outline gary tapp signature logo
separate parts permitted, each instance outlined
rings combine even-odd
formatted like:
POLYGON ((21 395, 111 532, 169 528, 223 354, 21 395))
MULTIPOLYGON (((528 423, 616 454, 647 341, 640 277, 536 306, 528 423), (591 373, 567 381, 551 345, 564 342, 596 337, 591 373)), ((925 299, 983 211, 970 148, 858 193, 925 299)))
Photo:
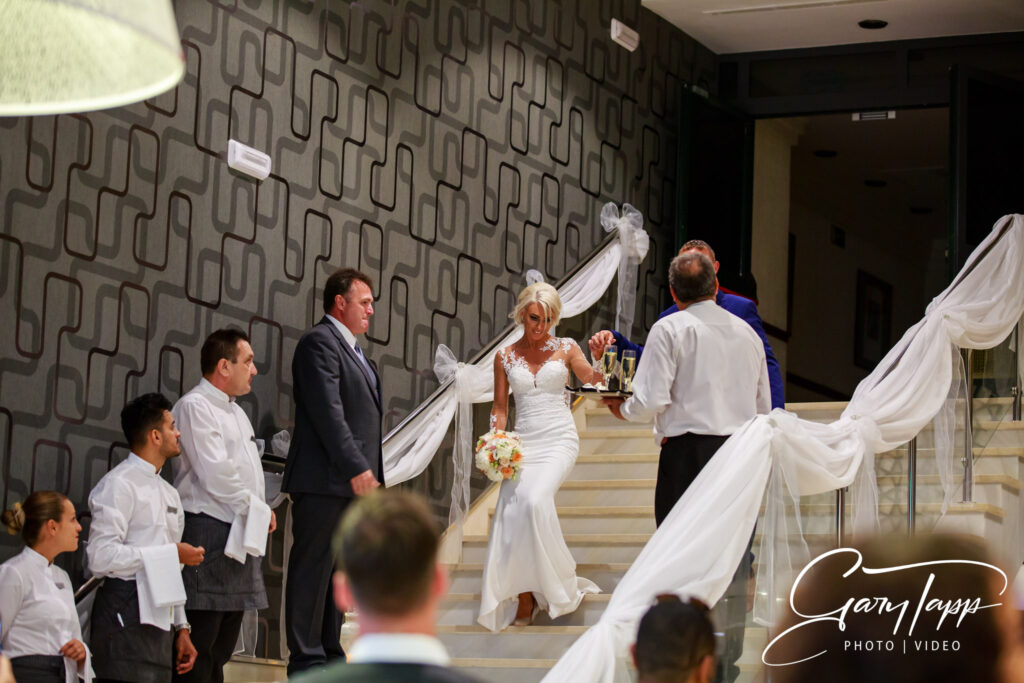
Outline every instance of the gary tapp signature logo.
MULTIPOLYGON (((1002 579, 1002 588, 998 594, 1002 596, 1008 586, 1007 576, 1000 568, 984 562, 952 559, 925 562, 889 567, 865 568, 860 551, 850 548, 841 548, 825 553, 812 560, 798 575, 790 592, 789 605, 798 621, 772 639, 762 652, 762 662, 769 666, 784 666, 801 663, 826 654, 826 649, 794 661, 772 661, 771 651, 788 639, 800 637, 800 631, 816 624, 834 623, 839 632, 845 632, 850 615, 869 615, 881 617, 878 622, 884 629, 887 621, 892 623, 891 634, 880 630, 883 639, 863 641, 840 640, 839 645, 845 649, 859 651, 918 652, 959 649, 959 641, 929 640, 930 631, 918 634, 918 639, 914 639, 915 630, 924 615, 929 622, 935 621, 935 632, 945 623, 959 629, 967 616, 1003 603, 983 604, 980 596, 967 595, 961 598, 943 599, 929 595, 938 573, 950 565, 976 565, 990 570, 1002 579), (912 599, 892 599, 883 595, 851 595, 831 610, 817 613, 804 613, 797 603, 797 593, 801 582, 811 570, 830 558, 849 554, 850 566, 835 581, 851 578, 857 571, 867 576, 919 570, 913 576, 926 576, 918 596, 912 599), (898 640, 901 627, 907 629, 901 645, 898 640)), ((965 586, 965 595, 974 588, 965 586)))

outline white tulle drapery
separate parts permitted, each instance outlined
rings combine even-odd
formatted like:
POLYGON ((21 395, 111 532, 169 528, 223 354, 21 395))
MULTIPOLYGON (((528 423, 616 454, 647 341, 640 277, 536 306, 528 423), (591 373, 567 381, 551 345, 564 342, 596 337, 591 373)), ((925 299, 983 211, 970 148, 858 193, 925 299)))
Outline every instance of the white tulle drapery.
MULTIPOLYGON (((383 454, 386 484, 390 486, 409 480, 424 471, 439 448, 460 403, 460 394, 471 403, 492 401, 493 392, 493 364, 496 351, 518 339, 522 333, 521 327, 517 327, 494 347, 492 351, 474 364, 456 364, 456 372, 451 369, 454 358, 443 362, 440 371, 448 375, 462 377, 460 385, 468 389, 456 391, 455 382, 449 383, 435 400, 384 445, 383 454)), ((619 240, 611 242, 585 266, 558 289, 562 305, 562 318, 573 317, 588 309, 602 297, 618 269, 622 251, 619 240)), ((462 489, 457 495, 453 490, 453 508, 456 501, 468 501, 469 488, 468 468, 472 466, 470 457, 457 446, 453 452, 456 473, 466 470, 462 489)), ((470 404, 463 401, 466 412, 470 404)), ((440 370, 435 363, 435 374, 440 370)), ((470 426, 469 447, 472 439, 470 426)), ((468 417, 463 424, 471 423, 468 417)))
POLYGON ((631 336, 634 318, 637 287, 637 271, 649 248, 649 237, 643 228, 643 215, 628 203, 622 205, 621 213, 614 203, 608 202, 602 209, 600 220, 606 232, 617 231, 619 242, 622 248, 622 257, 618 266, 618 281, 616 323, 615 328, 627 336, 631 336))
MULTIPOLYGON (((799 505, 792 527, 784 513, 784 502, 858 483, 855 502, 877 511, 872 455, 908 442, 948 403, 958 380, 958 348, 989 349, 1004 340, 1024 314, 1024 218, 1017 215, 1002 218, 972 255, 952 285, 931 302, 923 319, 906 332, 873 372, 859 384, 841 419, 829 424, 809 423, 782 409, 750 420, 723 445, 666 518, 616 588, 601 619, 572 646, 543 680, 550 683, 624 680, 622 666, 639 620, 658 593, 673 592, 682 596, 695 595, 712 604, 722 596, 742 556, 756 520, 762 497, 768 492, 760 553, 755 619, 770 624, 777 617, 773 610, 792 582, 793 569, 806 561, 806 547, 791 554, 792 540, 799 535, 799 505)), ((1003 549, 1009 563, 1018 567, 1023 557, 1019 547, 1003 549)), ((871 515, 861 515, 854 528, 872 528, 871 515)))
POLYGON ((454 466, 448 534, 454 544, 460 545, 462 538, 462 525, 468 511, 470 499, 470 478, 473 461, 473 428, 472 403, 491 400, 493 393, 493 369, 458 362, 451 350, 443 344, 438 346, 435 354, 434 373, 442 384, 452 382, 456 407, 454 415, 455 423, 455 438, 453 448, 453 462, 454 466))

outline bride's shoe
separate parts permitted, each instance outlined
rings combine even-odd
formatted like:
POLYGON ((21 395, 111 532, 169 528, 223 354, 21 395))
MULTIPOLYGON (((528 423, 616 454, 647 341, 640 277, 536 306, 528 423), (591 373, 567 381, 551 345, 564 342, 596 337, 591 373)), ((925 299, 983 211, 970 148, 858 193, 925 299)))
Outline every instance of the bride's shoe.
POLYGON ((531 625, 538 610, 538 604, 532 593, 522 593, 519 598, 519 604, 517 608, 517 615, 512 624, 516 626, 527 626, 531 625), (530 606, 528 610, 524 610, 524 596, 529 596, 529 604, 530 606), (522 615, 523 611, 527 614, 522 615))

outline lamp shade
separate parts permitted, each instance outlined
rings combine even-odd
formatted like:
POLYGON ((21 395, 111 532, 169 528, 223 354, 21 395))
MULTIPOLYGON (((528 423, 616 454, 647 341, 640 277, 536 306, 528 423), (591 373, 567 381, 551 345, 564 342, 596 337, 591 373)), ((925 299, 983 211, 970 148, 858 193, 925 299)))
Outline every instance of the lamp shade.
POLYGON ((0 0, 0 116, 54 114, 95 110, 125 105, 153 97, 177 85, 184 72, 184 59, 170 0, 0 0))

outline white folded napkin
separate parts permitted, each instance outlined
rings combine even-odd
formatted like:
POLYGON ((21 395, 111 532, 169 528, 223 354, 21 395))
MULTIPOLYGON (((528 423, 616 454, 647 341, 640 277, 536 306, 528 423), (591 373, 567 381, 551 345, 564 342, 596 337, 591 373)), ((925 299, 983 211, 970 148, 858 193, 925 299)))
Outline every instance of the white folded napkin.
POLYGON ((224 555, 244 565, 247 554, 259 557, 265 555, 269 526, 272 512, 269 506, 256 496, 251 496, 246 514, 237 514, 233 520, 224 551, 224 555))
POLYGON ((141 548, 143 567, 136 575, 140 619, 142 623, 152 625, 166 631, 170 629, 173 607, 186 603, 186 595, 183 583, 176 544, 165 544, 141 548))

